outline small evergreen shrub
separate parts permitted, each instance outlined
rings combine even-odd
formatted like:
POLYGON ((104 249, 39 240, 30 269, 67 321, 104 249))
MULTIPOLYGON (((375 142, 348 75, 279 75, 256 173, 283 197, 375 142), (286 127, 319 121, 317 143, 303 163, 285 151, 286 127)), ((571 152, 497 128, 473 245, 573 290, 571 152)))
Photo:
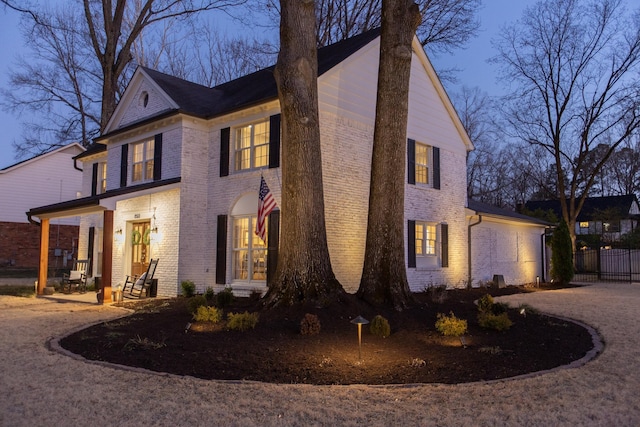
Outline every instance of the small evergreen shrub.
POLYGON ((507 313, 505 312, 497 315, 492 313, 480 313, 478 319, 479 324, 482 328, 491 329, 498 331, 503 331, 507 330, 512 326, 512 322, 509 318, 507 313))
POLYGON ((193 319, 196 321, 202 322, 219 323, 222 319, 222 311, 215 307, 211 307, 203 305, 198 307, 196 311, 193 315, 193 319))
POLYGON ((482 328, 491 329, 498 331, 504 331, 508 329, 512 326, 512 323, 508 316, 507 309, 508 311, 508 305, 503 303, 494 303, 493 299, 488 293, 478 300, 478 320, 479 324, 482 328))
POLYGON ((218 293, 215 298, 217 307, 222 308, 229 306, 234 300, 234 297, 233 292, 231 288, 225 288, 225 289, 218 293))
POLYGON ((315 335, 319 334, 321 329, 321 325, 318 316, 313 314, 306 313, 300 324, 300 330, 302 335, 315 335))
POLYGON ((487 294, 484 294, 478 301, 478 310, 481 312, 490 312, 494 303, 494 301, 491 295, 487 294))
POLYGON ((185 297, 190 298, 194 296, 195 294, 196 288, 194 282, 192 281, 186 280, 188 281, 184 281, 181 283, 182 291, 182 295, 185 297))
POLYGON ((243 313, 228 313, 227 325, 228 329, 233 330, 244 332, 250 329, 254 329, 258 322, 258 313, 250 313, 246 311, 243 313))
POLYGON ((445 302, 448 297, 446 285, 434 285, 427 288, 428 295, 430 300, 434 303, 441 304, 445 302))
POLYGON ((213 288, 209 286, 206 290, 204 295, 208 302, 212 302, 214 299, 215 295, 214 290, 213 288))
POLYGON ((390 336, 390 327, 389 323, 387 319, 380 315, 376 315, 372 320, 370 324, 370 331, 373 335, 382 337, 384 338, 390 336))
POLYGON ((202 295, 199 295, 188 299, 187 304, 187 308, 190 313, 196 313, 199 307, 203 306, 207 306, 207 302, 206 298, 202 295))
POLYGON ((467 321, 463 319, 458 319, 452 311, 449 316, 439 313, 437 315, 437 320, 435 324, 436 330, 445 336, 451 336, 458 337, 463 335, 467 330, 467 321))

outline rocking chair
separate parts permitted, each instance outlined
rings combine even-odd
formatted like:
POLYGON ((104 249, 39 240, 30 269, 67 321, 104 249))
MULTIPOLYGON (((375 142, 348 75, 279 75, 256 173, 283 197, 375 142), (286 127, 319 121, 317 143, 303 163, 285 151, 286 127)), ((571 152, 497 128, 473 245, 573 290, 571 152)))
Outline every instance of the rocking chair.
POLYGON ((71 294, 74 290, 85 294, 87 287, 87 272, 90 261, 90 258, 85 260, 75 260, 73 269, 68 274, 64 273, 62 281, 62 289, 63 293, 71 294))
POLYGON ((147 297, 150 289, 153 282, 153 278, 159 259, 151 259, 147 271, 139 276, 135 275, 127 276, 123 288, 123 296, 127 298, 142 298, 147 297))

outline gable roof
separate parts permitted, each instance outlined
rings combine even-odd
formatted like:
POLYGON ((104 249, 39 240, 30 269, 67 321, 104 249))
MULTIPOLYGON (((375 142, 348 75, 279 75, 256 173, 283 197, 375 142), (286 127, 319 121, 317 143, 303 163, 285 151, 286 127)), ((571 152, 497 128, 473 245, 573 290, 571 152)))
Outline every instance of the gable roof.
MULTIPOLYGON (((638 215, 638 201, 635 195, 629 194, 630 195, 614 196, 594 197, 586 198, 582 209, 577 217, 577 221, 592 221, 598 217, 602 217, 602 213, 612 210, 618 214, 621 218, 627 218, 634 215, 638 215)), ((539 209, 545 211, 552 210, 558 218, 562 217, 561 205, 559 200, 547 200, 543 201, 529 201, 525 203, 525 207, 532 211, 539 209)))
POLYGON ((534 224, 547 226, 551 226, 552 224, 546 221, 516 212, 514 211, 501 208, 485 203, 469 199, 467 205, 468 209, 475 211, 476 214, 482 214, 494 217, 499 217, 520 222, 524 222, 534 224))
MULTIPOLYGON (((277 87, 273 73, 275 65, 268 67, 211 88, 194 83, 144 67, 140 67, 160 88, 178 104, 180 112, 203 118, 210 118, 277 98, 277 87)), ((380 29, 374 29, 361 34, 325 47, 318 49, 318 76, 322 75, 340 63, 380 35, 380 29)))
POLYGON ((43 158, 53 155, 53 154, 69 150, 74 149, 79 153, 84 152, 85 148, 78 143, 74 142, 66 145, 38 155, 32 157, 18 162, 0 169, 0 173, 5 173, 15 168, 17 168, 36 161, 43 158))

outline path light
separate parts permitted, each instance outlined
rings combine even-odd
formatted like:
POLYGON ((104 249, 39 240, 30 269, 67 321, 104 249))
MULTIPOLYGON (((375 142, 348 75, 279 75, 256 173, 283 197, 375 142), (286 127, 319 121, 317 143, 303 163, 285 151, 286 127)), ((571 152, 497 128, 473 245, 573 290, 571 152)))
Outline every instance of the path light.
POLYGON ((352 324, 356 324, 358 329, 358 333, 359 353, 359 359, 362 359, 361 352, 361 334, 362 326, 363 324, 367 324, 370 322, 361 316, 359 316, 350 321, 352 324))

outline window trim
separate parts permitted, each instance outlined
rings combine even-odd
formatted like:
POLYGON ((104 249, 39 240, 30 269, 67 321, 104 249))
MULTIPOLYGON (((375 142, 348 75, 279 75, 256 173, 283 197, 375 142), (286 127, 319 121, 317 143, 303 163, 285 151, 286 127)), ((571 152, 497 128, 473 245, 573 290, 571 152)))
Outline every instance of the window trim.
POLYGON ((155 155, 155 137, 150 137, 150 138, 130 144, 131 146, 131 184, 136 184, 154 181, 155 155), (142 160, 136 162, 136 148, 142 144, 142 160), (141 178, 136 179, 136 165, 141 165, 141 178), (153 152, 150 156, 149 149, 153 146, 153 152))
MULTIPOLYGON (((231 227, 231 283, 240 284, 266 284, 268 276, 268 242, 263 242, 255 237, 254 230, 256 220, 257 222, 257 213, 253 214, 237 215, 230 217, 231 227), (236 221, 249 218, 248 225, 248 236, 247 247, 236 246, 237 237, 236 234, 236 221), (248 256, 247 263, 247 278, 239 278, 236 267, 236 253, 240 251, 246 251, 248 256), (264 278, 253 278, 255 273, 253 269, 255 266, 254 253, 257 251, 264 251, 264 278), (259 242, 257 247, 253 246, 256 240, 259 242)), ((269 230, 269 224, 267 221, 267 233, 269 230)))
POLYGON ((271 140, 273 136, 271 131, 272 121, 270 117, 266 117, 237 126, 232 129, 232 139, 231 143, 233 148, 232 155, 233 173, 239 173, 255 170, 265 169, 270 167, 271 140), (251 126, 251 133, 248 147, 238 148, 239 138, 239 132, 251 126), (255 130, 257 125, 265 125, 266 127, 264 134, 266 137, 266 142, 258 145, 255 144, 255 130), (244 151, 249 151, 249 166, 244 168, 238 168, 239 163, 238 154, 244 151), (263 159, 263 164, 256 166, 256 150, 260 147, 265 147, 267 151, 265 155, 261 156, 263 159))

